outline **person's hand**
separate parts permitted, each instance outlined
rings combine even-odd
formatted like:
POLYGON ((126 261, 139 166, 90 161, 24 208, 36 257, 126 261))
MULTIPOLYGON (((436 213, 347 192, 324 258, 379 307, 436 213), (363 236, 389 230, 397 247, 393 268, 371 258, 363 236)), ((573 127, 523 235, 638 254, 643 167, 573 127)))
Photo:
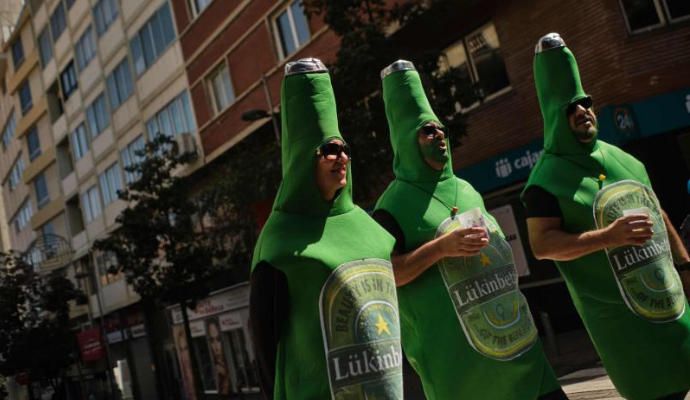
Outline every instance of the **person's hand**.
POLYGON ((643 214, 630 214, 632 215, 623 216, 617 219, 606 228, 604 234, 606 247, 613 248, 628 245, 642 245, 652 238, 653 232, 653 223, 647 215, 643 214))
POLYGON ((470 228, 458 229, 448 233, 438 239, 438 245, 443 257, 455 257, 474 256, 480 253, 478 252, 489 243, 488 235, 486 229, 482 227, 474 227, 470 228))

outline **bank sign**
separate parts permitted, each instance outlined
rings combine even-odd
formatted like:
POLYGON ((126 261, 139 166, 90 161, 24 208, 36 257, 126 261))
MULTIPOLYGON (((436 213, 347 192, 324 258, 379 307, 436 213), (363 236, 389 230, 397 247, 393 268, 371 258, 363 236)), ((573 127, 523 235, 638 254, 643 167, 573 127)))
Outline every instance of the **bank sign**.
POLYGON ((482 193, 519 181, 527 179, 532 169, 535 165, 543 152, 543 139, 538 139, 531 142, 527 145, 501 154, 500 155, 461 169, 455 172, 457 175, 471 183, 475 189, 482 193))

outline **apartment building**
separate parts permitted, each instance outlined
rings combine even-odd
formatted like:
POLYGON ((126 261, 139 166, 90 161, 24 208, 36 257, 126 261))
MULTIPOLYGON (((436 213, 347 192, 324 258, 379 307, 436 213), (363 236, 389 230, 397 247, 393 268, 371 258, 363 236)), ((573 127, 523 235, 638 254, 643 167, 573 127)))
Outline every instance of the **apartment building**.
MULTIPOLYGON (((108 267, 114 262, 111 256, 92 250, 93 243, 116 228, 115 219, 125 204, 117 198, 117 191, 135 177, 123 169, 137 159, 135 154, 153 134, 174 135, 185 149, 196 149, 196 121, 191 106, 181 48, 170 4, 164 0, 142 2, 135 0, 33 0, 23 5, 16 28, 4 43, 3 52, 11 55, 4 76, 9 106, 2 109, 2 150, 0 154, 0 170, 2 174, 4 211, 9 221, 9 248, 29 253, 40 269, 46 267, 39 243, 61 240, 71 254, 72 263, 64 267, 90 297, 89 305, 73 315, 78 330, 92 332, 104 328, 101 357, 83 362, 82 369, 82 390, 99 396, 109 390, 101 372, 114 368, 119 379, 117 383, 124 395, 145 399, 159 397, 153 352, 144 325, 139 298, 126 283, 123 276, 107 274, 108 267)), ((166 346, 161 337, 160 350, 166 346)))

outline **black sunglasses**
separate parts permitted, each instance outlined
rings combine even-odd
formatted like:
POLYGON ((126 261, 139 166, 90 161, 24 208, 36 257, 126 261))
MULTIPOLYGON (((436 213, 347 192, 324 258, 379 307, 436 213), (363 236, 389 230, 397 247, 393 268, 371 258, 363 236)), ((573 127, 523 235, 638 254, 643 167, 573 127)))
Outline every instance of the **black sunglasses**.
POLYGON ((422 134, 426 136, 435 136, 437 132, 437 130, 441 130, 447 137, 447 131, 445 127, 433 125, 425 125, 420 128, 420 134, 422 134))
POLYGON ((325 158, 332 155, 336 155, 336 159, 340 157, 342 153, 349 157, 351 155, 349 146, 345 143, 329 142, 320 145, 316 152, 316 155, 325 158))
POLYGON ((588 109, 592 107, 593 103, 592 98, 588 96, 583 98, 569 104, 566 110, 566 114, 569 115, 573 113, 578 105, 582 106, 584 109, 588 109))

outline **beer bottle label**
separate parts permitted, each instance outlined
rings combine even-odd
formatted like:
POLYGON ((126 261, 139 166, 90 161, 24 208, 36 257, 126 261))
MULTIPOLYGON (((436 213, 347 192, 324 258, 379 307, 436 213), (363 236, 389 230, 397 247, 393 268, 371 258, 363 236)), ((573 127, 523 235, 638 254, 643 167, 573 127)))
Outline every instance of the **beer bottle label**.
MULTIPOLYGON (((444 258, 439 263, 440 271, 455 308, 458 319, 468 342, 479 353, 490 358, 503 361, 514 359, 529 350, 539 337, 526 300, 518 288, 518 275, 514 264, 511 246, 499 233, 494 223, 487 218, 487 229, 489 233, 489 243, 478 256, 444 258)), ((461 227, 460 216, 453 216, 442 222, 437 231, 437 238, 461 227)))
POLYGON ((681 281, 673 263, 667 232, 659 203, 652 189, 636 181, 624 180, 604 187, 598 192, 593 204, 594 219, 598 228, 605 228, 622 216, 640 213, 647 214, 653 222, 653 237, 642 246, 630 245, 606 249, 607 256, 622 297, 631 311, 641 317, 653 322, 664 322, 676 320, 684 313, 685 300, 681 281))
POLYGON ((379 259, 366 259, 346 263, 341 265, 333 271, 323 286, 320 297, 321 321, 332 399, 341 400, 362 400, 366 399, 403 400, 402 365, 402 356, 397 296, 395 282, 390 262, 379 259))

